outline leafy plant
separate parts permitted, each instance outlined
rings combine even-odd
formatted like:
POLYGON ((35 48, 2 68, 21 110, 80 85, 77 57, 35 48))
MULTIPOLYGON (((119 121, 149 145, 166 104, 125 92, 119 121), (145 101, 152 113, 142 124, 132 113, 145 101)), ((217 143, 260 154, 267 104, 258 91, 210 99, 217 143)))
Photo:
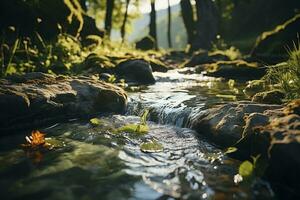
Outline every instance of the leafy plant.
POLYGON ((261 155, 256 155, 258 156, 251 156, 252 160, 252 161, 245 160, 247 161, 245 161, 240 164, 238 172, 240 172, 234 177, 234 181, 237 183, 240 182, 244 180, 247 182, 252 182, 255 178, 260 177, 263 175, 267 166, 267 164, 265 160, 261 158, 261 155))
POLYGON ((297 46, 294 42, 294 45, 293 50, 289 50, 289 59, 287 62, 279 64, 274 66, 270 66, 267 71, 267 73, 264 78, 267 81, 271 84, 276 85, 286 94, 286 98, 289 99, 293 99, 300 98, 300 43, 299 41, 297 46))
POLYGON ((115 133, 126 132, 128 133, 141 134, 141 135, 146 134, 149 132, 149 127, 146 122, 148 114, 149 114, 149 110, 145 110, 140 117, 140 123, 136 124, 128 124, 121 127, 116 130, 115 133))

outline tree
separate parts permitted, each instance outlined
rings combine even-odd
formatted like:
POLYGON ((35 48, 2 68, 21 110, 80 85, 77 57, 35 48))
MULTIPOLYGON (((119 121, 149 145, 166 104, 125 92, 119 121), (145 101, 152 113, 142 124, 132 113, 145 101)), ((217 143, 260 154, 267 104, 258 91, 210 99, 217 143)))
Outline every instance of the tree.
POLYGON ((149 33, 150 35, 154 40, 156 50, 158 47, 157 41, 157 37, 156 20, 156 15, 155 0, 151 0, 151 4, 150 21, 149 28, 150 32, 149 33))
POLYGON ((195 39, 192 44, 192 48, 193 50, 202 49, 209 49, 211 46, 211 42, 215 39, 218 32, 218 14, 216 6, 213 0, 196 0, 197 18, 196 35, 195 39))
POLYGON ((195 22, 193 12, 193 8, 191 4, 190 0, 181 0, 180 3, 181 7, 181 11, 184 24, 187 32, 188 44, 190 44, 191 45, 194 39, 195 33, 195 22))
POLYGON ((171 9, 170 0, 168 0, 168 42, 169 48, 172 48, 171 31, 171 22, 172 24, 171 17, 171 9))
POLYGON ((121 33, 122 43, 124 42, 125 38, 126 24, 128 16, 128 12, 130 1, 131 0, 126 0, 126 8, 124 17, 121 29, 121 33))
POLYGON ((105 28, 104 26, 106 33, 106 34, 109 38, 110 36, 110 35, 112 27, 112 20, 113 12, 115 4, 115 0, 106 0, 106 7, 105 24, 105 28))

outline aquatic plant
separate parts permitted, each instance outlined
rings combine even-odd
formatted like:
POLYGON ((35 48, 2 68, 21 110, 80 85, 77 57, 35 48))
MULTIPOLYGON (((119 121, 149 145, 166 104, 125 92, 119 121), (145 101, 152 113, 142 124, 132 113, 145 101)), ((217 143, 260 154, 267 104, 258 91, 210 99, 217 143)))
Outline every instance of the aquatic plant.
POLYGON ((140 122, 137 124, 128 124, 121 127, 115 130, 115 133, 127 132, 128 133, 141 134, 139 135, 147 134, 149 131, 149 126, 148 126, 146 121, 149 113, 149 110, 145 110, 140 117, 140 122))

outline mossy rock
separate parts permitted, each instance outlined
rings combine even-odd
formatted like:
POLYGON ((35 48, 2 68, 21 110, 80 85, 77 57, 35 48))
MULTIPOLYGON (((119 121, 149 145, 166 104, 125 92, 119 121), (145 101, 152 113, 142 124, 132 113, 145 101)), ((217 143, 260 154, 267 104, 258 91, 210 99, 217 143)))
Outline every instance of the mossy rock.
POLYGON ((276 90, 270 90, 272 91, 260 92, 258 93, 253 96, 252 101, 254 102, 270 104, 282 104, 284 97, 285 99, 285 95, 282 91, 276 90))
POLYGON ((293 47, 295 41, 297 41, 297 35, 300 31, 300 14, 294 15, 294 17, 279 25, 272 30, 264 32, 258 37, 254 46, 252 50, 251 55, 256 58, 264 61, 273 64, 287 60, 288 56, 288 52, 285 47, 293 47))
POLYGON ((198 67, 196 70, 198 72, 206 71, 207 75, 209 76, 216 77, 222 77, 230 79, 247 80, 259 79, 265 75, 265 69, 261 68, 259 64, 254 62, 250 63, 243 60, 237 60, 233 61, 219 61, 215 63, 207 64, 198 67))
POLYGON ((143 38, 140 41, 136 42, 136 47, 137 49, 146 50, 150 50, 155 48, 155 41, 151 36, 147 36, 143 38))
POLYGON ((267 86, 266 82, 263 80, 251 80, 253 81, 249 81, 246 86, 244 90, 243 91, 247 96, 251 97, 255 95, 256 93, 261 92, 266 90, 267 86))
POLYGON ((115 65, 110 61, 110 59, 105 56, 98 55, 98 54, 93 53, 89 55, 88 55, 84 62, 84 66, 85 70, 89 70, 89 72, 98 73, 107 73, 111 72, 111 67, 112 69, 115 65))

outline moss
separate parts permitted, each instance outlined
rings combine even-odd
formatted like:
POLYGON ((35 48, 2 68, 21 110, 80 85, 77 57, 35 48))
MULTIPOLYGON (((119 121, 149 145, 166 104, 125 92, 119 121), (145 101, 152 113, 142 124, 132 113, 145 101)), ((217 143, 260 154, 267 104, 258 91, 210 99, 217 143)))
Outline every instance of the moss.
POLYGON ((152 141, 142 143, 140 146, 141 151, 148 153, 160 152, 163 151, 163 145, 154 140, 150 140, 152 141))

